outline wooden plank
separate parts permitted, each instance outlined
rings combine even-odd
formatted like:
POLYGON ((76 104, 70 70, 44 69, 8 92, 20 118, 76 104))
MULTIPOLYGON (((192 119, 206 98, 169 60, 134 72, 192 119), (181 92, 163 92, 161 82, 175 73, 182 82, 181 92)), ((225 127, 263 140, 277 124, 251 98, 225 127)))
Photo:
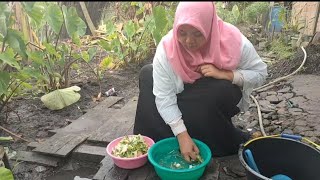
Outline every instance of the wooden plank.
POLYGON ((119 101, 123 99, 123 97, 110 96, 89 111, 85 114, 80 117, 76 120, 72 121, 72 123, 65 127, 60 129, 56 129, 51 132, 54 133, 72 133, 77 134, 75 133, 82 134, 88 132, 90 133, 98 128, 106 122, 111 116, 119 111, 119 109, 109 108, 110 107, 119 101))
POLYGON ((128 177, 128 179, 126 180, 134 180, 143 179, 147 179, 148 175, 152 173, 153 169, 153 166, 148 162, 147 164, 139 168, 133 170, 129 172, 128 177))
POLYGON ((42 145, 42 143, 36 142, 31 142, 26 146, 31 149, 31 150, 36 148, 37 147, 42 145))
POLYGON ((97 131, 93 133, 89 136, 88 141, 95 142, 99 142, 108 143, 116 138, 123 136, 129 132, 133 125, 136 111, 137 103, 137 97, 135 97, 129 101, 124 107, 119 110, 121 111, 117 113, 112 116, 109 121, 108 121, 101 126, 97 131))
POLYGON ((72 140, 65 144, 64 146, 54 153, 56 155, 65 157, 66 156, 74 149, 80 144, 84 142, 87 138, 88 136, 84 134, 85 135, 79 135, 73 136, 72 140))
POLYGON ((219 172, 220 164, 217 159, 213 158, 210 162, 206 168, 206 169, 203 175, 200 179, 201 180, 218 180, 219 178, 219 172))
POLYGON ((123 180, 127 179, 128 175, 128 174, 131 170, 124 169, 120 168, 115 165, 114 164, 110 156, 106 156, 101 162, 102 165, 96 174, 94 175, 93 180, 123 180))
POLYGON ((64 157, 68 155, 76 146, 80 144, 84 141, 86 140, 87 136, 86 134, 82 135, 66 134, 55 134, 55 135, 51 137, 47 140, 40 146, 37 147, 32 151, 46 154, 50 154, 56 156, 60 156, 64 157))
POLYGON ((60 159, 56 157, 48 156, 41 154, 33 152, 23 151, 18 151, 16 156, 12 157, 13 160, 22 161, 24 161, 36 163, 43 165, 57 167, 61 159, 60 159))
POLYGON ((83 144, 76 148, 72 153, 72 158, 76 159, 89 161, 96 162, 100 162, 104 159, 107 154, 106 151, 106 147, 102 147, 96 146, 87 145, 83 144))

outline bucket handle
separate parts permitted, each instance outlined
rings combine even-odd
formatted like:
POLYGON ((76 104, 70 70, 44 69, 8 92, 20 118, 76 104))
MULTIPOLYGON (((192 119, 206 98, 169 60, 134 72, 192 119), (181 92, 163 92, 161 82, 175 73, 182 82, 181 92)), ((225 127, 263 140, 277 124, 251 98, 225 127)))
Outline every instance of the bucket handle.
POLYGON ((316 143, 312 141, 307 138, 303 137, 300 135, 295 135, 283 133, 275 135, 264 136, 252 139, 246 142, 243 146, 246 146, 253 141, 255 141, 255 140, 264 138, 277 137, 287 138, 299 141, 302 141, 303 140, 309 143, 310 144, 311 144, 318 150, 320 150, 320 145, 319 145, 316 143))
POLYGON ((281 137, 285 138, 289 138, 294 140, 298 140, 300 141, 304 140, 309 143, 316 147, 316 149, 320 150, 320 145, 319 145, 312 141, 306 138, 299 135, 294 135, 282 133, 281 136, 281 137))
POLYGON ((292 140, 297 140, 301 141, 302 140, 302 136, 298 135, 294 135, 282 133, 281 136, 281 137, 285 138, 294 139, 292 140))

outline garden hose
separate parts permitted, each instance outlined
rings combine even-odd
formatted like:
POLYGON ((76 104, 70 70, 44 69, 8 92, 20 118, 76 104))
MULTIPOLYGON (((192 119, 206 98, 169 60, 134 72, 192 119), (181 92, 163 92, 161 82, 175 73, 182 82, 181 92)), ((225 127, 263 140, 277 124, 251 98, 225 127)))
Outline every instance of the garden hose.
POLYGON ((276 138, 286 138, 302 141, 304 141, 312 145, 317 149, 320 150, 320 145, 319 145, 312 141, 307 138, 303 137, 299 135, 293 135, 282 133, 284 134, 271 135, 258 137, 250 140, 245 143, 244 146, 244 147, 251 143, 252 142, 260 139, 269 138, 275 137, 276 138))
MULTIPOLYGON (((253 91, 255 91, 263 88, 280 81, 285 79, 295 74, 302 68, 305 63, 307 58, 307 54, 303 46, 301 46, 301 48, 304 54, 304 58, 303 61, 299 67, 299 68, 295 70, 295 71, 288 75, 278 78, 271 82, 257 88, 253 89, 253 91)), ((265 132, 264 129, 262 121, 262 117, 261 113, 260 106, 255 97, 251 95, 250 96, 253 100, 257 107, 259 123, 260 129, 263 136, 268 137, 265 132)), ((314 146, 315 144, 318 149, 319 144, 317 146, 314 142, 314 146)), ((311 140, 304 139, 309 142, 311 140)), ((313 142, 312 143, 313 145, 313 142)))

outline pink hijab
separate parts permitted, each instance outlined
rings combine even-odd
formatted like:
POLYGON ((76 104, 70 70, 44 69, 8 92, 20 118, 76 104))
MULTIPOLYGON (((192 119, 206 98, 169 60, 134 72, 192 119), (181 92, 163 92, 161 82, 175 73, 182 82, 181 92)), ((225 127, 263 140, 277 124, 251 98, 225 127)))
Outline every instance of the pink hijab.
POLYGON ((217 68, 227 70, 232 70, 236 69, 239 63, 241 52, 241 32, 234 26, 223 21, 217 16, 215 6, 213 2, 180 2, 176 10, 173 28, 164 38, 163 42, 167 57, 174 70, 182 79, 185 83, 192 83, 197 79, 199 79, 202 75, 196 71, 197 67, 203 64, 210 63, 216 66, 217 68), (201 49, 201 51, 195 52, 191 52, 185 49, 178 41, 177 37, 178 27, 183 24, 188 24, 198 29, 204 36, 207 42, 201 49))

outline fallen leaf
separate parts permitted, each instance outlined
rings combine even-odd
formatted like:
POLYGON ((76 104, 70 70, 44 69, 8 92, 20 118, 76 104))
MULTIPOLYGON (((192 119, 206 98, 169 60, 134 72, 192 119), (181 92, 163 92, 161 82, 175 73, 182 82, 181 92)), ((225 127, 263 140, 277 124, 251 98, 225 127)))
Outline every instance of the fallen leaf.
POLYGON ((49 93, 41 97, 41 101, 43 102, 46 107, 52 110, 58 110, 70 105, 76 102, 80 99, 81 95, 75 91, 80 91, 81 89, 81 88, 77 86, 73 86, 68 88, 63 89, 59 89, 49 93))

